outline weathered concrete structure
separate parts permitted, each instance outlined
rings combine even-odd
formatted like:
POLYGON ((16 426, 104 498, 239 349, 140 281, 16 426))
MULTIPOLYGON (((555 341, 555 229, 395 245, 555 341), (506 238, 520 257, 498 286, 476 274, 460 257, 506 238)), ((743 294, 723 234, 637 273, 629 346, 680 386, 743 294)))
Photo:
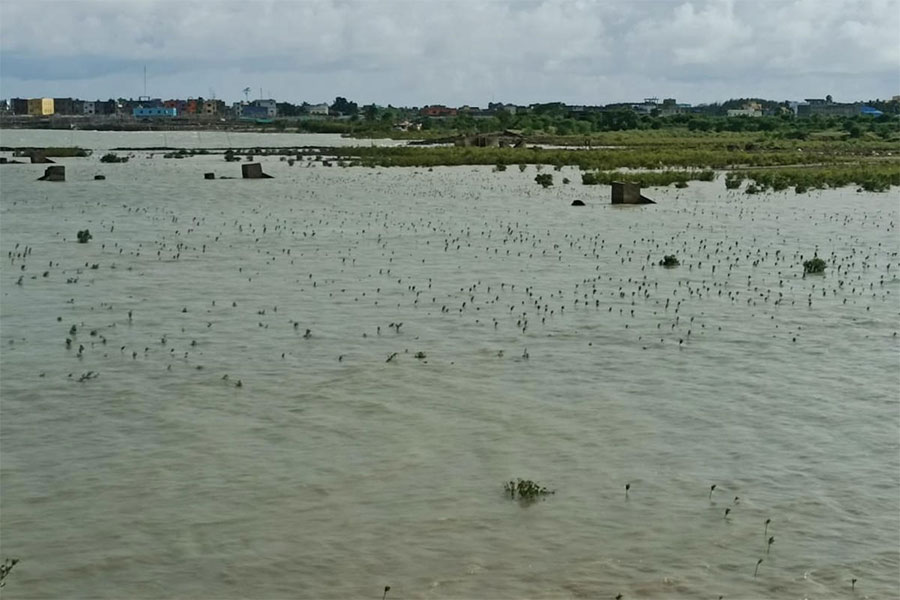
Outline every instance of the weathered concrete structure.
POLYGON ((36 150, 32 150, 29 154, 31 164, 53 164, 56 162, 47 158, 42 151, 36 150))
POLYGON ((656 204, 653 200, 641 195, 639 185, 633 183, 617 182, 611 183, 611 204, 618 204, 636 205, 647 204, 656 204))
POLYGON ((270 175, 263 173, 261 163, 247 163, 242 165, 242 178, 247 179, 251 179, 272 178, 270 175))
POLYGON ((65 166, 56 165, 56 166, 47 167, 44 175, 38 180, 45 181, 65 181, 65 166))

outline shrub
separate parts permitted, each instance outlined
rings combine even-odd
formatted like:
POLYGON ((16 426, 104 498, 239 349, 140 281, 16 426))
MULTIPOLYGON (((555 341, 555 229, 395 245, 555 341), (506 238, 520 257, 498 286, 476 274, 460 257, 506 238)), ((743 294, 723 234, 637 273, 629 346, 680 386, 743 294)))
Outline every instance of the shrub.
POLYGON ((516 499, 517 493, 519 501, 534 501, 545 496, 555 494, 555 490, 550 490, 534 481, 530 480, 517 479, 515 482, 511 480, 504 483, 504 490, 509 494, 512 499, 516 499))
POLYGON ((675 255, 665 255, 663 259, 659 261, 659 265, 667 268, 671 268, 679 266, 680 262, 675 255))
POLYGON ((814 257, 813 259, 809 260, 803 262, 804 274, 818 274, 823 273, 826 267, 826 262, 820 258, 814 257))
POLYGON ((553 185, 553 178, 552 174, 546 173, 542 174, 535 175, 535 182, 539 184, 545 188, 549 187, 553 185))
POLYGON ((84 230, 79 230, 77 233, 77 237, 78 243, 86 243, 92 239, 92 235, 87 228, 84 230))
POLYGON ((114 153, 107 153, 100 158, 100 161, 104 163, 124 163, 128 161, 128 157, 120 157, 114 153))

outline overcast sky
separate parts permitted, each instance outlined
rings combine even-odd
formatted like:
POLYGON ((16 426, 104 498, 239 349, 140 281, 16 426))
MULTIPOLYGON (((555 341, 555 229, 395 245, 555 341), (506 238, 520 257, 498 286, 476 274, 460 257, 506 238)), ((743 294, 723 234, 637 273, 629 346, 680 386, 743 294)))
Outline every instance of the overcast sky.
POLYGON ((561 101, 573 104, 599 104, 664 96, 695 104, 752 96, 779 100, 831 96, 843 102, 900 95, 900 0, 420 0, 164 1, 0 0, 0 93, 1 97, 71 96, 89 99, 143 96, 146 65, 148 94, 156 98, 214 96, 230 102, 243 98, 243 88, 251 87, 251 98, 262 96, 294 102, 322 102, 342 95, 356 102, 416 106, 433 103, 486 106, 489 101, 518 103, 561 101))

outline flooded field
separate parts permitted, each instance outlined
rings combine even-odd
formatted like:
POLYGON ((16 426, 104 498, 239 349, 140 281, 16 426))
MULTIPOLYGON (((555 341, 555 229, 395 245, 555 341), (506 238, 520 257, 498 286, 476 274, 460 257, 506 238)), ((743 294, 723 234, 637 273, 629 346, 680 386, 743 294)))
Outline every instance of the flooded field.
MULTIPOLYGON (((0 476, 3 557, 20 557, 3 593, 8 598, 380 598, 388 585, 387 598, 885 598, 900 595, 900 440, 898 194, 865 194, 853 190, 747 195, 714 182, 645 190, 654 206, 613 208, 607 186, 581 186, 578 171, 564 167, 547 190, 535 184, 536 168, 346 169, 262 158, 269 180, 204 180, 203 172, 240 177, 240 166, 212 155, 176 160, 140 151, 126 164, 101 164, 97 152, 90 158, 58 159, 67 169, 66 183, 39 182, 44 165, 0 166, 0 476), (532 504, 509 498, 503 484, 515 478, 532 479, 556 492, 532 504), (828 263, 824 274, 804 276, 802 263, 816 254, 828 263), (666 254, 680 259, 676 269, 658 266, 666 254), (75 234, 87 228, 94 237, 80 245, 75 234)), ((159 144, 157 131, 136 142, 131 134, 98 134, 92 149, 159 144)), ((43 145, 16 132, 3 132, 3 145, 43 145)), ((42 144, 70 145, 64 133, 42 144)), ((252 143, 279 146, 279 135, 252 143)))

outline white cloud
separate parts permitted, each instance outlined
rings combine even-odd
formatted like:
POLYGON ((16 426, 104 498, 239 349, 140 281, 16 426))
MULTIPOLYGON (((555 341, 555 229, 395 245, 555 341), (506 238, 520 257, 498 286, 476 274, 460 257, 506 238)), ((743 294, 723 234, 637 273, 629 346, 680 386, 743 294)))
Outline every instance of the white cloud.
POLYGON ((136 0, 128 1, 45 1, 0 3, 0 93, 7 95, 137 96, 142 92, 142 66, 147 64, 154 96, 207 95, 210 87, 227 99, 237 99, 244 86, 272 91, 276 97, 292 100, 325 100, 340 94, 364 102, 415 104, 431 102, 485 104, 492 99, 519 102, 560 100, 575 103, 603 103, 658 95, 696 102, 755 94, 779 99, 831 93, 837 98, 884 97, 900 93, 900 0, 544 0, 469 0, 299 1, 183 2, 136 0))

